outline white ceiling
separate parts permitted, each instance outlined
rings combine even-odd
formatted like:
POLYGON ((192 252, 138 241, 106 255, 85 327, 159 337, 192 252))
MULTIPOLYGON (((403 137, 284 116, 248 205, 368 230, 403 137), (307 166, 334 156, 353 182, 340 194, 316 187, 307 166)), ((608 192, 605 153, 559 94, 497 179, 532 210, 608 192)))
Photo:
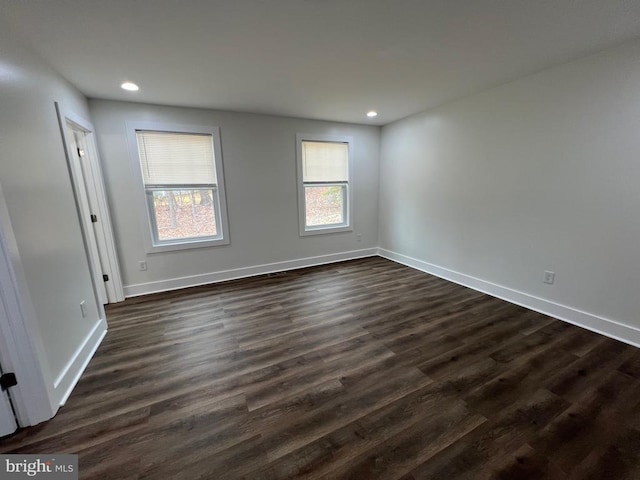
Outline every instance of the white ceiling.
POLYGON ((360 123, 385 124, 408 115, 640 36, 640 0, 4 0, 0 0, 0 17, 26 43, 89 97, 255 112, 360 123), (134 94, 119 89, 125 79, 138 83, 142 89, 134 94), (381 115, 371 121, 364 116, 369 109, 377 109, 381 115))

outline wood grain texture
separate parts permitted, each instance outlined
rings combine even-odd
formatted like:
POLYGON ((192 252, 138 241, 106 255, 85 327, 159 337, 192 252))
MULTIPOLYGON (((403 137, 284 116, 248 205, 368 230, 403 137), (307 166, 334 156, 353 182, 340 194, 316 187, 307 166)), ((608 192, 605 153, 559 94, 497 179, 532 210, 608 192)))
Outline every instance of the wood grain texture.
POLYGON ((132 299, 108 308, 109 333, 68 402, 50 422, 22 430, 0 442, 0 453, 78 453, 82 479, 321 479, 640 479, 640 352, 633 347, 380 258, 371 258, 132 299))

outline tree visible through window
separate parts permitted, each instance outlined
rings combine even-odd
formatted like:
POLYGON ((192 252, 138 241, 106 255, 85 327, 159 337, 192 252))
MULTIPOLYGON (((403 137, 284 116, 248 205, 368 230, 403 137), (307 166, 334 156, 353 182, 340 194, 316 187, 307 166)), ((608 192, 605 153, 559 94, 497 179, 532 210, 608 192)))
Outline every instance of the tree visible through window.
POLYGON ((317 136, 299 136, 299 179, 302 191, 301 200, 301 230, 301 234, 318 233, 327 233, 333 231, 346 229, 350 227, 349 162, 349 141, 336 141, 317 136))
POLYGON ((305 185, 305 211, 306 225, 310 227, 314 227, 326 225, 340 225, 344 223, 344 196, 342 186, 311 186, 305 185))
POLYGON ((203 237, 217 237, 216 217, 211 190, 158 190, 153 192, 153 207, 157 229, 158 240, 162 241, 203 237))
POLYGON ((223 238, 218 173, 212 134, 204 134, 143 130, 136 130, 136 140, 150 220, 154 245, 159 245, 198 240, 217 240, 223 238))

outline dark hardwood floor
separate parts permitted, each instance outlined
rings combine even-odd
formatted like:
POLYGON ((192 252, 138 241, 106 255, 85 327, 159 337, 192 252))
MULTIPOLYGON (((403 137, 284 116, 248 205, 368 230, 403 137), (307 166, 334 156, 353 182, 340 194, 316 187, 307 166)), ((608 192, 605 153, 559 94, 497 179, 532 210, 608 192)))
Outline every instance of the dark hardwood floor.
POLYGON ((108 309, 109 333, 65 407, 48 423, 24 430, 0 442, 1 453, 78 453, 82 479, 279 479, 283 478, 376 479, 640 479, 640 350, 571 325, 377 257, 128 300, 108 309))

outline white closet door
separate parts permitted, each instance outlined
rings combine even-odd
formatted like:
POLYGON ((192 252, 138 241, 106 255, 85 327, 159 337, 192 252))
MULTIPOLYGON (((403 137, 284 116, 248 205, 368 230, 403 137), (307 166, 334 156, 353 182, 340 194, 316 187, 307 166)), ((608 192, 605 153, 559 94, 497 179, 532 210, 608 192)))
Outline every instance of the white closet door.
POLYGON ((12 433, 17 429, 17 423, 6 392, 0 392, 0 437, 3 437, 12 433))

